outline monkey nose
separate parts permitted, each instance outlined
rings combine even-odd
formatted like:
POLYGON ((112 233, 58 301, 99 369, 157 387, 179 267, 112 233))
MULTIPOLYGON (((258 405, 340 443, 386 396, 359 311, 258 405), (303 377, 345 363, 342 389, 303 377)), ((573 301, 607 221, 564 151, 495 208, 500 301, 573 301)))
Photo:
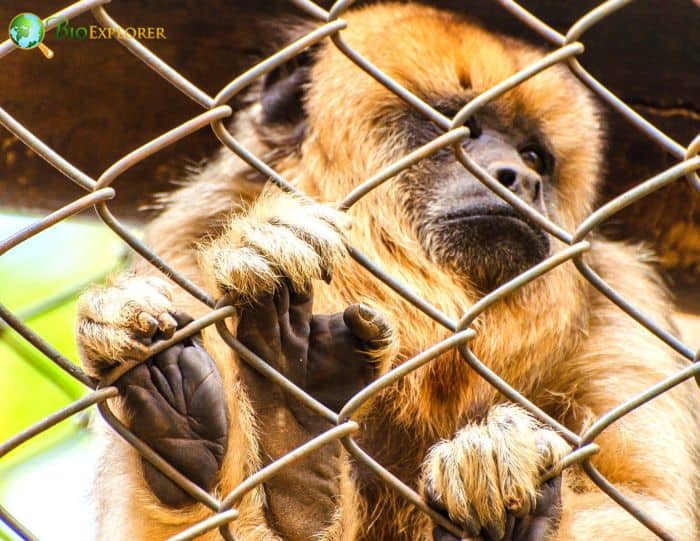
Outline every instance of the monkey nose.
POLYGON ((529 168, 512 164, 504 164, 500 163, 490 168, 490 174, 494 177, 504 186, 526 201, 535 201, 540 197, 541 191, 541 178, 529 168))

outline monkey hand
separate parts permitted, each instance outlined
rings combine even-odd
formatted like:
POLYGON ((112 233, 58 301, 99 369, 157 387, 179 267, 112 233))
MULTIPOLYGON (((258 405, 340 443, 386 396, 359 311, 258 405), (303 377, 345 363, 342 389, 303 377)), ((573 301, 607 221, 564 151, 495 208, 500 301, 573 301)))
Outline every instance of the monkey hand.
MULTIPOLYGON (((480 536, 489 541, 534 541, 547 540, 557 530, 561 508, 561 478, 557 477, 539 486, 543 474, 558 463, 568 451, 568 445, 552 430, 542 427, 522 409, 513 405, 501 405, 491 409, 484 424, 469 426, 459 431, 451 441, 443 442, 432 448, 423 466, 423 486, 426 500, 462 527, 470 537, 480 536)), ((453 541, 458 538, 440 528, 434 528, 434 541, 453 541)))
POLYGON ((233 219, 224 233, 212 241, 202 252, 200 260, 202 268, 210 272, 209 277, 215 282, 211 285, 228 294, 235 305, 245 305, 275 291, 284 277, 296 292, 310 292, 312 280, 319 279, 329 281, 334 267, 347 255, 341 232, 344 215, 328 207, 306 201, 287 193, 262 194, 248 212, 233 219))
MULTIPOLYGON (((206 351, 195 340, 188 339, 172 346, 126 373, 114 383, 120 391, 130 418, 130 429, 183 475, 205 490, 210 491, 217 481, 227 447, 228 424, 225 391, 216 366, 206 351)), ((157 498, 166 505, 178 507, 193 503, 193 498, 143 458, 144 477, 157 498)))
POLYGON ((143 361, 148 355, 150 345, 155 337, 168 338, 175 332, 178 325, 176 313, 171 303, 172 287, 166 280, 154 277, 143 277, 125 276, 111 285, 92 288, 82 295, 78 302, 78 321, 76 335, 81 356, 86 372, 92 376, 100 379, 119 364, 130 361, 143 361))

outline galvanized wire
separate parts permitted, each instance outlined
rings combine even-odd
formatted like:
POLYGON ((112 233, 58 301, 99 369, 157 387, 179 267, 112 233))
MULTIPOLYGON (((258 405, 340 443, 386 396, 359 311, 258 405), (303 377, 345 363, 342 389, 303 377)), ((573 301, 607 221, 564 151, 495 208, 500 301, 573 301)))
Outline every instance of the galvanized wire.
MULTIPOLYGON (((351 416, 367 400, 445 352, 456 348, 472 369, 506 397, 561 434, 574 448, 548 476, 578 463, 598 487, 661 539, 675 539, 671 533, 612 485, 589 461, 600 449, 595 440, 611 424, 670 389, 700 373, 699 352, 662 327, 603 280, 582 259, 591 246, 585 238, 603 222, 633 203, 684 177, 700 190, 700 134, 685 148, 639 115, 584 69, 576 57, 585 50, 581 39, 585 32, 632 0, 611 0, 586 13, 563 35, 512 0, 496 0, 512 15, 556 46, 555 50, 467 102, 453 119, 447 118, 372 64, 343 40, 340 32, 348 26, 341 16, 354 2, 339 0, 328 11, 309 0, 290 0, 296 7, 320 23, 318 27, 233 79, 212 97, 127 33, 119 43, 167 82, 203 108, 203 112, 142 145, 117 161, 95 180, 68 161, 0 107, 0 123, 38 155, 88 193, 0 242, 0 255, 67 218, 93 205, 103 222, 131 248, 195 298, 210 308, 210 312, 151 348, 152 355, 212 324, 240 358, 333 425, 330 429, 257 472, 220 499, 193 484, 129 430, 111 412, 106 400, 119 394, 111 384, 135 364, 121 365, 99 384, 27 326, 17 314, 0 305, 0 318, 35 348, 92 392, 0 444, 0 457, 63 420, 96 403, 105 421, 148 461, 189 494, 213 511, 211 515, 171 538, 175 541, 189 540, 217 527, 226 541, 234 539, 228 527, 240 515, 235 507, 247 493, 285 468, 332 440, 340 441, 347 451, 401 496, 458 537, 464 532, 427 505, 418 493, 400 481, 355 442, 352 435, 361 429, 351 416), (397 367, 356 394, 337 415, 294 384, 237 340, 229 331, 223 321, 234 314, 225 297, 217 303, 207 293, 178 272, 111 213, 108 203, 119 190, 113 186, 123 172, 208 124, 222 144, 285 191, 299 193, 287 180, 235 139, 223 122, 235 114, 228 103, 249 85, 309 47, 326 39, 349 59, 445 132, 358 185, 337 206, 344 211, 391 178, 441 149, 452 148, 456 159, 488 188, 567 247, 480 299, 455 322, 352 246, 347 246, 349 255, 374 276, 453 334, 397 367), (594 287, 691 364, 610 410, 579 435, 559 423, 492 371, 469 349, 469 341, 478 334, 470 325, 494 303, 569 260, 594 287), (570 71, 621 115, 679 161, 671 167, 617 197, 588 216, 572 233, 535 211, 470 159, 459 143, 470 134, 466 122, 487 103, 544 70, 559 63, 569 66, 570 71)), ((81 0, 54 14, 50 26, 89 11, 104 28, 122 28, 104 7, 110 0, 81 0)), ((37 539, 27 527, 0 506, 0 519, 23 539, 37 539)), ((15 50, 9 39, 0 44, 0 59, 15 50)))

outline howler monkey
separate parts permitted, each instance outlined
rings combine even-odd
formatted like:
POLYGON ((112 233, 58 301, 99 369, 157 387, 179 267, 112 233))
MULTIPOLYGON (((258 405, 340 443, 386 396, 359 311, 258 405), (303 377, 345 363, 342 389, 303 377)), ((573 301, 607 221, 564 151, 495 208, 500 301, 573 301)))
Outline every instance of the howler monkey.
MULTIPOLYGON (((564 247, 476 179, 447 147, 401 172, 342 213, 333 209, 352 189, 388 165, 442 133, 436 125, 358 67, 327 39, 256 82, 232 129, 238 140, 316 202, 285 193, 224 148, 168 198, 163 211, 145 230, 145 241, 162 257, 216 299, 228 294, 238 313, 228 324, 241 342, 334 411, 375 378, 450 335, 446 330, 347 256, 346 241, 455 321, 485 294, 564 247)), ((449 351, 378 394, 360 413, 356 441, 368 453, 471 536, 494 540, 643 540, 655 536, 573 466, 543 487, 539 479, 570 450, 561 437, 503 396, 471 370, 458 351, 449 351)), ((578 433, 616 405, 673 373, 681 366, 672 351, 595 290, 568 261, 489 307, 474 323, 470 349, 497 374, 566 427, 578 433)), ((120 418, 159 454, 204 489, 225 495, 251 474, 330 426, 238 359, 212 326, 198 337, 171 348, 131 370, 117 382, 123 396, 110 402, 120 418)), ((602 134, 599 114, 588 91, 563 66, 552 66, 482 107, 468 120, 469 136, 460 143, 468 156, 520 199, 570 232, 591 212, 601 177, 602 134)), ((386 74, 450 119, 470 99, 540 58, 544 53, 516 40, 491 33, 462 16, 411 3, 385 3, 348 11, 342 39, 386 74)), ((334 441, 245 496, 230 527, 237 540, 456 540, 398 495, 334 441)), ((687 383, 622 417, 599 436, 592 464, 624 494, 680 540, 695 540, 697 391, 687 383)), ((84 364, 98 378, 126 361, 142 361, 152 340, 167 336, 208 309, 140 260, 128 274, 83 295, 77 332, 84 364)), ((95 487, 100 539, 164 539, 212 512, 192 499, 108 429, 95 487)), ((585 260, 609 285, 663 323, 669 311, 659 281, 637 248, 591 236, 585 260)))

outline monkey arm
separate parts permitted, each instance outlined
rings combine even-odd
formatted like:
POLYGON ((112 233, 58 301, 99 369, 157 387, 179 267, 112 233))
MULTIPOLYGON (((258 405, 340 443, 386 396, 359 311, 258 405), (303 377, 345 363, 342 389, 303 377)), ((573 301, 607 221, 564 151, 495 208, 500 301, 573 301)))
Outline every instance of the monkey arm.
MULTIPOLYGON (((506 455, 512 488, 522 490, 532 483, 523 473, 530 472, 535 480, 543 468, 523 467, 528 438, 526 430, 503 438, 493 434, 492 427, 505 424, 488 419, 485 433, 479 434, 472 428, 462 429, 452 441, 444 442, 433 448, 424 467, 426 498, 438 509, 447 513, 474 535, 479 534, 486 539, 582 541, 592 539, 604 541, 658 539, 655 535, 594 484, 579 467, 568 468, 562 475, 561 494, 543 505, 538 498, 533 512, 517 513, 518 519, 513 522, 508 511, 508 497, 494 497, 489 488, 493 476, 497 489, 493 494, 508 495, 499 484, 505 478, 497 457, 506 455)), ((594 439, 601 449, 590 461, 621 492, 677 540, 696 539, 694 493, 697 476, 695 461, 698 437, 697 413, 700 409, 696 385, 690 381, 642 406, 616 421, 594 439)), ((566 397, 564 424, 582 435, 590 424, 624 401, 642 392, 680 369, 681 365, 663 344, 634 322, 623 317, 611 306, 608 313, 600 312, 601 321, 609 322, 608 316, 616 318, 618 327, 592 330, 600 339, 587 343, 577 357, 562 362, 561 369, 552 372, 553 382, 536 402, 547 400, 544 395, 566 397)), ((510 414, 508 423, 511 427, 526 426, 526 420, 510 414)), ((452 541, 449 533, 437 529, 433 535, 436 540, 452 541)))
MULTIPOLYGON (((538 486, 536 504, 527 511, 509 509, 509 498, 502 481, 510 477, 511 490, 523 490, 542 473, 543 467, 523 467, 528 438, 514 435, 505 439, 489 434, 478 434, 470 427, 459 432, 453 441, 444 442, 433 448, 424 466, 425 496, 433 506, 461 524, 471 534, 489 540, 523 541, 652 540, 658 538, 626 510, 598 488, 578 466, 564 470, 562 487, 553 492, 551 485, 538 486), (504 456, 510 466, 504 469, 498 458, 504 456)), ((696 414, 699 410, 696 388, 692 380, 628 414, 605 429, 595 440, 601 449, 592 459, 592 464, 623 494, 677 540, 697 539, 693 493, 697 477, 695 462, 698 434, 696 414)), ((590 371, 593 365, 600 374, 575 374, 569 369, 567 377, 579 383, 575 397, 567 405, 570 409, 566 424, 582 434, 591 421, 599 418, 628 398, 642 392, 678 369, 679 365, 653 338, 638 336, 629 352, 616 351, 612 343, 606 342, 605 360, 600 361, 585 353, 580 360, 587 368, 575 360, 567 367, 590 371)), ((435 541, 455 541, 449 533, 437 527, 432 534, 435 541)), ((509 417, 511 426, 523 425, 517 415, 509 417)))
MULTIPOLYGON (((207 489, 218 478, 218 492, 227 493, 255 471, 331 427, 237 359, 212 328, 204 331, 204 346, 216 363, 226 395, 227 408, 220 403, 221 388, 212 380, 207 396, 208 410, 199 415, 178 406, 178 401, 188 406, 194 401, 170 395, 178 377, 168 378, 167 386, 159 376, 175 364, 159 358, 142 365, 140 381, 125 382, 126 409, 131 411, 132 428, 185 475, 207 489), (178 447, 163 445, 163 435, 169 441, 184 440, 200 459, 194 461, 178 455, 178 447), (228 443, 222 442, 221 416, 224 410, 229 409, 228 443), (195 461, 207 467, 192 467, 195 461), (229 447, 222 460, 222 448, 229 447)), ((258 296, 240 286, 232 292, 247 300, 239 304, 238 338, 283 374, 331 408, 338 410, 351 396, 375 377, 378 364, 389 344, 388 327, 379 315, 359 304, 333 315, 313 315, 311 289, 298 293, 289 278, 280 283, 272 294, 258 296)), ((354 513, 352 506, 338 504, 351 491, 340 446, 336 441, 290 467, 240 502, 241 517, 231 525, 238 539, 276 539, 279 532, 286 541, 327 533, 327 539, 351 538, 350 529, 343 526, 343 514, 354 513)), ((109 474, 127 479, 133 493, 149 504, 133 510, 134 501, 123 501, 122 516, 142 518, 118 526, 138 539, 166 537, 210 513, 201 505, 188 505, 188 497, 159 473, 142 463, 133 450, 121 445, 122 458, 109 474)), ((114 330, 140 345, 151 341, 158 331, 157 322, 177 313, 168 288, 154 278, 136 276, 85 299, 84 317, 105 317, 104 311, 120 316, 114 321, 104 321, 101 329, 111 328, 100 345, 108 346, 114 330), (134 328, 140 320, 150 322, 149 335, 134 328)), ((233 275, 235 266, 246 267, 248 251, 231 256, 242 227, 231 228, 214 242, 219 271, 223 256, 233 275)), ((163 353, 178 355, 179 374, 184 377, 182 350, 163 353)), ((113 501, 102 506, 118 517, 117 506, 113 501)), ((94 337, 85 333, 83 343, 95 344, 94 337)), ((111 518, 101 522, 106 536, 111 518)), ((200 368, 214 370, 199 358, 200 368)), ((237 224, 243 226, 249 220, 237 217, 237 224)), ((201 272, 211 274, 211 268, 204 264, 201 272)), ((275 247, 273 241, 264 243, 264 247, 275 247)), ((337 235, 326 221, 321 222, 337 235)), ((310 245, 319 246, 307 236, 310 245)), ((92 354, 101 347, 90 348, 92 354)))
MULTIPOLYGON (((340 224, 344 217, 331 209, 273 189, 262 194, 244 215, 233 215, 221 234, 202 247, 198 263, 212 288, 228 295, 240 313, 235 335, 241 342, 286 377, 336 412, 354 394, 374 378, 393 348, 389 326, 379 314, 362 305, 353 305, 343 312, 327 315, 313 314, 313 283, 317 280, 329 280, 335 266, 345 255, 340 224)), ((357 511, 345 456, 338 442, 333 442, 286 468, 264 485, 266 519, 285 539, 303 539, 324 535, 326 539, 352 539, 358 521, 350 519, 357 511)), ((269 464, 330 427, 328 422, 298 403, 239 359, 235 364, 235 371, 249 405, 250 419, 248 425, 255 440, 257 468, 269 464)))
MULTIPOLYGON (((108 402, 115 415, 183 474, 208 491, 219 480, 218 490, 223 493, 231 491, 258 467, 257 447, 252 415, 246 393, 238 380, 233 352, 212 327, 203 331, 204 351, 196 349, 193 344, 176 345, 128 372, 117 383, 123 395, 108 402)), ((96 477, 97 539, 112 540, 116 531, 124 539, 166 539, 209 515, 213 512, 202 504, 192 505, 189 497, 149 464, 128 444, 105 426, 96 477)), ((79 304, 78 340, 84 366, 89 373, 99 378, 124 362, 143 361, 153 340, 171 335, 184 316, 175 308, 171 285, 155 276, 126 275, 105 287, 93 288, 81 297, 79 304)), ((280 541, 278 535, 268 528, 262 513, 262 495, 256 490, 241 505, 239 518, 233 527, 238 540, 280 541)))

